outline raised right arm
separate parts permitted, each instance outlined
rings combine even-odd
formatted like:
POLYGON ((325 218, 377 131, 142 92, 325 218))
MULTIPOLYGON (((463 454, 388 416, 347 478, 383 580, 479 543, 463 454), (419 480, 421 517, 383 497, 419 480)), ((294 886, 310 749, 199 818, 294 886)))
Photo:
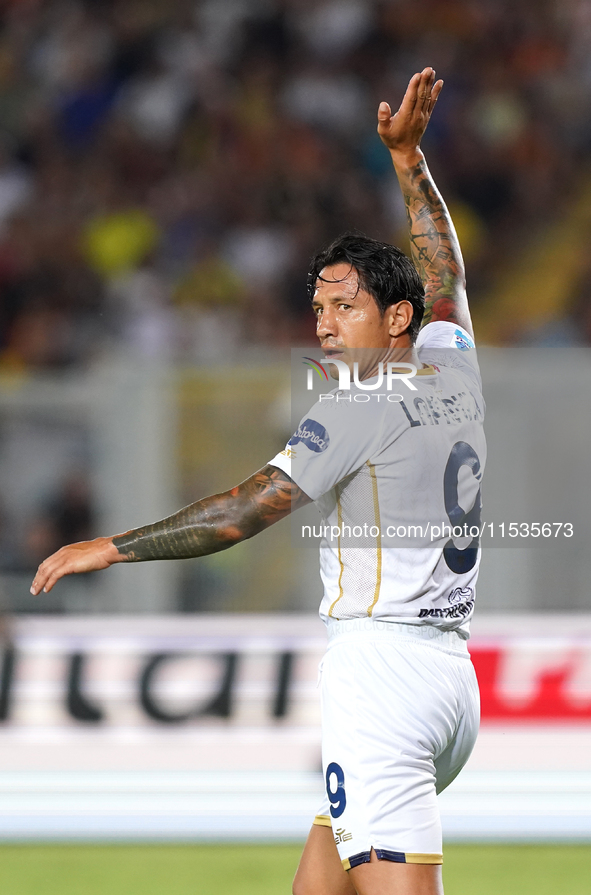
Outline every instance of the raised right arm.
POLYGON ((456 322, 473 335, 472 325, 467 301, 464 264, 455 229, 447 208, 433 180, 419 145, 443 85, 442 81, 435 82, 435 72, 429 67, 412 77, 398 113, 392 117, 388 103, 381 103, 378 112, 378 133, 389 150, 406 206, 412 258, 425 288, 425 309, 423 325, 436 321, 456 322))

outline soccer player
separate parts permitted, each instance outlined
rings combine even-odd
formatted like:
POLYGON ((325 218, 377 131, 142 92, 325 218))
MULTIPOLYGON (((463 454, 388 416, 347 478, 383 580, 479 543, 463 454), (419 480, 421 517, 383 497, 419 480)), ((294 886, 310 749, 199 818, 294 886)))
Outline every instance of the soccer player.
POLYGON ((321 542, 321 570, 325 590, 320 612, 328 627, 329 645, 322 664, 321 687, 326 798, 312 826, 294 882, 295 895, 441 895, 442 842, 436 795, 459 774, 473 747, 478 725, 478 689, 466 645, 479 560, 480 484, 486 455, 482 424, 484 408, 465 289, 463 262, 451 219, 427 168, 419 145, 442 87, 431 67, 413 76, 397 114, 384 102, 378 109, 378 132, 390 152, 407 208, 413 265, 400 250, 361 236, 344 235, 313 260, 310 275, 319 340, 334 378, 345 367, 355 375, 349 391, 340 387, 318 401, 285 448, 269 464, 232 490, 200 500, 163 521, 120 535, 66 546, 40 564, 31 593, 48 592, 63 575, 102 569, 119 562, 196 557, 222 550, 255 534, 313 500, 324 519, 338 534, 321 542), (394 375, 397 364, 413 364, 417 375, 400 385, 403 395, 394 395, 383 383, 385 369, 394 375), (360 541, 347 534, 362 519, 367 523, 360 541))

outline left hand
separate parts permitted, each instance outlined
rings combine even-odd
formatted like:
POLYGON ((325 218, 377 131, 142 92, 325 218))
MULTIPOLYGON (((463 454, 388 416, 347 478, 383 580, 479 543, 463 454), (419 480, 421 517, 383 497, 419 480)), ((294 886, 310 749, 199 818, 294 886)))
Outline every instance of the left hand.
POLYGON ((387 102, 381 102, 378 111, 378 134, 391 152, 403 155, 409 155, 419 150, 420 142, 429 122, 431 115, 443 86, 443 80, 435 81, 435 71, 430 67, 426 67, 423 71, 414 75, 411 79, 397 114, 393 115, 387 102))
POLYGON ((63 547, 44 561, 39 567, 30 589, 32 595, 38 595, 41 591, 49 593, 57 581, 67 575, 78 573, 84 573, 108 568, 112 564, 125 560, 114 545, 112 538, 102 538, 80 542, 63 547))

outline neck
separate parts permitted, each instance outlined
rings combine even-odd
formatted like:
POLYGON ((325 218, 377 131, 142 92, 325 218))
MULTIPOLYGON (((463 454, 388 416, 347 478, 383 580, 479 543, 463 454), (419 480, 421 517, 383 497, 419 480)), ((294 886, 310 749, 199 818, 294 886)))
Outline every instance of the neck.
POLYGON ((415 365, 418 369, 423 366, 418 357, 414 344, 408 343, 401 345, 396 340, 386 350, 383 356, 377 358, 374 364, 360 377, 362 381, 373 378, 378 375, 378 366, 380 362, 385 363, 391 362, 410 363, 415 365))

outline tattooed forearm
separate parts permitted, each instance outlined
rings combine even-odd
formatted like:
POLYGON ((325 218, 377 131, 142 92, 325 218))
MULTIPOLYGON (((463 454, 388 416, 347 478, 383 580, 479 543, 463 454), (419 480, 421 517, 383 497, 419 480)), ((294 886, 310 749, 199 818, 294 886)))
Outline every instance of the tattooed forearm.
POLYGON ((444 202, 435 185, 423 158, 408 166, 394 160, 396 170, 406 206, 412 258, 425 288, 425 311, 422 325, 437 320, 456 322, 472 331, 465 289, 465 272, 460 248, 452 221, 444 202))
POLYGON ((129 561, 190 558, 218 552, 251 537, 287 515, 293 510, 311 501, 282 470, 272 466, 266 466, 241 484, 227 492, 211 496, 196 502, 161 521, 113 538, 113 542, 119 553, 129 561))

